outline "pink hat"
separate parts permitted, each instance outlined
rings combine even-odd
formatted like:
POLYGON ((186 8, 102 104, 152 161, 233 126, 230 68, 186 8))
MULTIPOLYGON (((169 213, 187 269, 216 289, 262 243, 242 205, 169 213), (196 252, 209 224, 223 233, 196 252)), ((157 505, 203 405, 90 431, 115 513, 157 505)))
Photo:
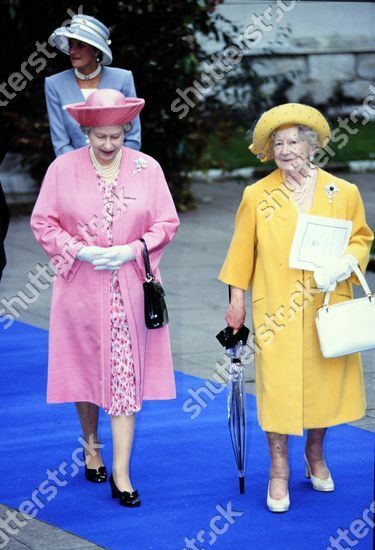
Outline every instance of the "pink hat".
POLYGON ((82 126, 92 127, 97 126, 107 126, 120 125, 128 123, 138 115, 144 106, 146 100, 139 98, 135 98, 125 97, 120 91, 112 89, 99 89, 89 95, 86 102, 73 104, 67 107, 69 114, 82 126))

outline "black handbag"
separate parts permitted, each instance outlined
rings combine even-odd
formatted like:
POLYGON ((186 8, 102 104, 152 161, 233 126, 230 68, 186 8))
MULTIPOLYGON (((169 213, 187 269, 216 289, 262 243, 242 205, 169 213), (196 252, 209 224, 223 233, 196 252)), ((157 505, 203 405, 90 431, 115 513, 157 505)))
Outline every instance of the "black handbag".
POLYGON ((143 245, 143 255, 145 266, 146 280, 143 284, 144 294, 144 314, 146 327, 150 329, 155 329, 160 328, 169 322, 168 313, 165 301, 165 295, 164 290, 160 282, 155 281, 155 277, 151 270, 147 245, 143 238, 140 239, 143 245))

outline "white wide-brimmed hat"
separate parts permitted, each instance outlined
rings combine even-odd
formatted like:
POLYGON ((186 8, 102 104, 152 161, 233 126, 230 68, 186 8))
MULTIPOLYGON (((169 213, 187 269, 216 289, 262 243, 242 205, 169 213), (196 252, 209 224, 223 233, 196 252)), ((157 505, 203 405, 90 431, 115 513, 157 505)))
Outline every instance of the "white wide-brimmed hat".
POLYGON ((64 53, 69 55, 69 39, 75 39, 88 44, 101 51, 103 53, 101 64, 106 65, 110 65, 112 61, 112 53, 109 47, 110 41, 109 39, 110 33, 108 28, 98 20, 91 16, 81 14, 74 15, 69 26, 57 28, 51 35, 49 39, 50 44, 54 46, 64 53))

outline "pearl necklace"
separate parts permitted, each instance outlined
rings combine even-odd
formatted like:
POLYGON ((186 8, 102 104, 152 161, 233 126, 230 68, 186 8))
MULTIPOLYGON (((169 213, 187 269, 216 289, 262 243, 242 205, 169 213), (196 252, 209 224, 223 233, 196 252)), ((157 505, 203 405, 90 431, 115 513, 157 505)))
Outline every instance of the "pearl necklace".
POLYGON ((315 173, 307 176, 304 183, 298 188, 296 188, 290 184, 284 176, 284 178, 287 182, 288 189, 292 192, 293 200, 299 205, 301 205, 303 201, 306 197, 310 191, 312 187, 315 182, 315 173))
POLYGON ((122 149, 119 150, 112 162, 108 165, 103 165, 99 162, 94 153, 92 147, 90 147, 89 152, 92 163, 99 176, 107 182, 111 182, 115 180, 119 172, 122 155, 122 149))
POLYGON ((90 80, 94 78, 99 75, 102 69, 102 67, 100 63, 97 68, 91 73, 87 75, 83 74, 84 73, 79 72, 79 70, 75 68, 74 70, 75 76, 79 79, 84 81, 86 80, 90 80))

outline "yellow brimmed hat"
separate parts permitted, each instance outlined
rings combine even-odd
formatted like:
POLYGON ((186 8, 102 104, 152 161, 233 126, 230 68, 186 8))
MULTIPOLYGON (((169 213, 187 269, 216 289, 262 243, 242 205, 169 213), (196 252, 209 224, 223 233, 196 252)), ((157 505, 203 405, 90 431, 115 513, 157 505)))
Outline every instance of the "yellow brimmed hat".
POLYGON ((253 131, 253 142, 249 147, 250 151, 258 157, 262 162, 266 162, 272 158, 270 140, 272 132, 283 126, 302 125, 307 126, 318 133, 320 146, 323 147, 327 144, 330 138, 330 128, 328 123, 324 116, 316 109, 307 105, 295 103, 286 103, 273 108, 265 112, 259 119, 253 131))

